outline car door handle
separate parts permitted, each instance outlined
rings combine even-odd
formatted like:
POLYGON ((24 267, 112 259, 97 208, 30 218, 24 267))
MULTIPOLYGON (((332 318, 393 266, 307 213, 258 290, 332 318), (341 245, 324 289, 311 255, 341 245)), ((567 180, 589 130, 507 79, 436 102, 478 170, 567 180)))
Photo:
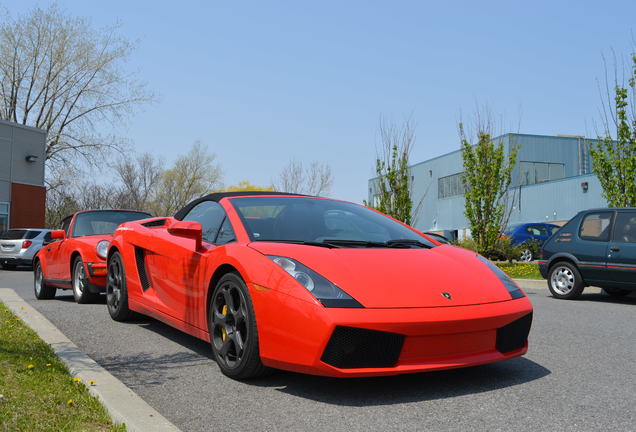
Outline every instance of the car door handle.
POLYGON ((615 252, 621 251, 620 250, 620 248, 618 247, 613 246, 615 247, 610 247, 610 251, 615 252))

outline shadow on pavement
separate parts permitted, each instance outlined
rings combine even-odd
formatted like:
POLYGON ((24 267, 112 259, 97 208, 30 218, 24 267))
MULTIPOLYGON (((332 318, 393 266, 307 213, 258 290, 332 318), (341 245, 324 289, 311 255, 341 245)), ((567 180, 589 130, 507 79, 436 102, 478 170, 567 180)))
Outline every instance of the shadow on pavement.
POLYGON ((250 381, 250 384, 267 387, 279 387, 278 391, 300 397, 334 405, 359 406, 387 405, 448 398, 500 389, 533 381, 551 374, 550 370, 526 358, 518 358, 509 361, 474 367, 443 371, 383 377, 342 379, 321 377, 283 372, 258 380, 250 381))
POLYGON ((608 295, 604 293, 591 293, 587 294, 584 292, 576 301, 594 301, 598 302, 611 303, 632 305, 636 305, 636 294, 632 293, 624 297, 617 297, 608 295))

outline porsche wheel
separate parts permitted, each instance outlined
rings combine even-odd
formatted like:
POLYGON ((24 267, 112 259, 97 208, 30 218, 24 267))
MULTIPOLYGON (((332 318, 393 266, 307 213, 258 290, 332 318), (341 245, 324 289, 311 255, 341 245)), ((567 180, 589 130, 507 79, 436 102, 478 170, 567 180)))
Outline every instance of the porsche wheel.
POLYGON ((94 302, 97 296, 89 291, 89 282, 82 259, 78 256, 73 263, 72 282, 73 293, 75 300, 78 304, 84 304, 94 302))
POLYGON ((131 318, 135 314, 128 308, 128 300, 126 278, 122 259, 119 252, 114 252, 108 260, 107 272, 106 295, 106 300, 108 311, 112 319, 116 321, 125 321, 131 318))
POLYGON ((603 288, 606 294, 607 294, 613 297, 623 297, 631 293, 632 291, 630 290, 618 288, 603 288))
POLYGON ((574 299, 580 296, 584 288, 584 282, 578 270, 574 265, 567 262, 559 262, 550 269, 548 277, 548 287, 553 297, 561 299, 574 299))
POLYGON ((210 299, 208 323, 212 350, 216 361, 223 374, 231 378, 241 380, 264 375, 268 370, 261 362, 260 358, 257 329, 253 307, 246 285, 240 276, 235 273, 228 273, 222 277, 216 285, 210 299))
POLYGON ((48 286, 44 281, 43 273, 40 261, 38 260, 34 267, 34 289, 35 297, 40 300, 51 299, 55 297, 56 291, 56 287, 48 286))

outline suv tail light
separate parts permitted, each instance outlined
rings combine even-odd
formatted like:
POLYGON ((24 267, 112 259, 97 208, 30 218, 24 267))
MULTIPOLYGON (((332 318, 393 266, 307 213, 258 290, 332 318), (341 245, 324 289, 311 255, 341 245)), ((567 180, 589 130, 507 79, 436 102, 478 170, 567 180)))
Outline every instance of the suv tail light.
POLYGON ((32 243, 32 241, 28 240, 24 240, 22 243, 22 249, 26 249, 26 248, 30 247, 30 246, 32 243))

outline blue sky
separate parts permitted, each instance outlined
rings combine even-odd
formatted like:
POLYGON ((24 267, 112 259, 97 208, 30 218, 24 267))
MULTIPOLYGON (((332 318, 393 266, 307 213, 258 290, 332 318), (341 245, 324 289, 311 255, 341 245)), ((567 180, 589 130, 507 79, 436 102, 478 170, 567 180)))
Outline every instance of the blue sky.
MULTIPOLYGON (((417 141, 412 156, 412 164, 459 148, 457 124, 461 116, 469 119, 476 105, 487 105, 500 119, 500 130, 524 133, 594 135, 600 104, 596 80, 603 77, 602 53, 609 54, 611 49, 623 55, 634 48, 636 1, 493 1, 477 2, 379 1, 261 2, 180 1, 68 1, 58 3, 70 13, 90 18, 97 27, 120 21, 122 35, 139 43, 128 65, 159 96, 158 102, 144 108, 116 133, 129 139, 139 151, 158 151, 168 162, 198 139, 214 152, 223 168, 225 185, 244 180, 267 186, 291 158, 303 161, 317 160, 331 164, 335 178, 331 196, 358 202, 366 197, 367 179, 373 176, 378 123, 381 116, 398 121, 410 116, 417 126, 417 141)), ((46 6, 48 2, 23 0, 0 3, 13 12, 25 11, 34 5, 46 6)))

